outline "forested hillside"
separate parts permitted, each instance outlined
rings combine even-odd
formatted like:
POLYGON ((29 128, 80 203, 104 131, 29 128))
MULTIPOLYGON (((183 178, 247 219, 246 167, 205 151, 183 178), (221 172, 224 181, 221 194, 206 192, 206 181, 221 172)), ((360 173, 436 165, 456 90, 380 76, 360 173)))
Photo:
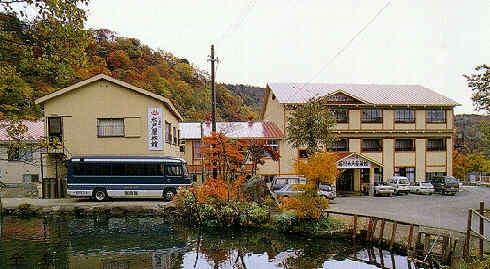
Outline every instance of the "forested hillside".
POLYGON ((237 84, 225 84, 224 86, 226 87, 235 94, 241 97, 245 105, 254 108, 257 113, 260 113, 262 103, 265 92, 265 88, 257 87, 249 85, 237 84))
MULTIPOLYGON (((174 56, 171 52, 153 49, 134 38, 121 37, 114 32, 106 29, 84 30, 85 11, 76 5, 87 1, 81 0, 67 3, 63 13, 59 15, 59 3, 51 2, 37 8, 39 14, 33 18, 26 18, 25 14, 15 9, 9 9, 5 1, 0 1, 0 117, 5 118, 36 118, 40 116, 40 109, 34 103, 35 99, 64 87, 98 74, 103 73, 164 96, 172 100, 186 121, 204 120, 210 116, 210 85, 208 73, 192 65, 187 59, 174 56)), ((217 115, 219 120, 240 121, 257 116, 255 102, 247 99, 245 105, 242 98, 222 84, 217 84, 217 115)))

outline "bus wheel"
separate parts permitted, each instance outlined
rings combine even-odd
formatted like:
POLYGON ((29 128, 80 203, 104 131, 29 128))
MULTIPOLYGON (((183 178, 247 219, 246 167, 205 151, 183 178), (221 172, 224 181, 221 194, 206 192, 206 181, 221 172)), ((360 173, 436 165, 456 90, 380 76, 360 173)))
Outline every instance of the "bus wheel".
POLYGON ((171 188, 169 189, 165 189, 163 195, 164 199, 167 201, 172 201, 172 200, 174 197, 176 193, 175 189, 171 188))
POLYGON ((93 195, 93 199, 97 201, 106 201, 108 197, 106 190, 102 188, 98 188, 94 190, 93 195))

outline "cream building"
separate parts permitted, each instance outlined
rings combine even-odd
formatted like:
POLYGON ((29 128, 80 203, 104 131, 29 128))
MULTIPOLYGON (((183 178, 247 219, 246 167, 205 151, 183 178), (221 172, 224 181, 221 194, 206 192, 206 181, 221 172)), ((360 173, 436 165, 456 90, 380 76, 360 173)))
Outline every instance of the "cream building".
MULTIPOLYGON (((272 147, 275 151, 281 154, 281 150, 279 146, 280 142, 283 138, 283 132, 272 122, 253 122, 216 122, 216 132, 220 132, 230 139, 237 140, 255 141, 258 143, 272 147)), ((196 179, 200 179, 202 174, 206 172, 203 167, 201 151, 203 137, 210 136, 212 128, 210 122, 201 123, 197 122, 184 122, 179 124, 181 136, 181 157, 186 160, 189 171, 196 179)), ((257 174, 265 177, 270 180, 274 175, 280 174, 280 161, 273 161, 272 158, 266 156, 264 159, 264 164, 257 167, 257 174)), ((252 167, 246 167, 250 170, 252 167)))
MULTIPOLYGON (((412 181, 428 180, 435 175, 452 175, 452 156, 455 130, 453 109, 458 103, 429 89, 416 85, 328 84, 272 83, 267 85, 260 120, 274 122, 287 138, 287 122, 292 110, 313 97, 328 96, 328 107, 332 110, 337 121, 333 131, 340 139, 328 149, 339 153, 337 165, 345 170, 337 182, 337 190, 342 191, 361 191, 369 184, 387 179, 394 175, 406 176, 412 181)), ((285 139, 280 142, 281 153, 280 174, 294 174, 294 161, 306 157, 304 149, 291 147, 285 139)))
POLYGON ((164 97, 115 79, 106 75, 101 74, 91 78, 37 99, 36 103, 42 105, 44 110, 45 130, 46 136, 61 142, 60 149, 50 149, 47 153, 48 158, 43 173, 43 178, 58 178, 64 175, 62 160, 75 156, 123 156, 179 156, 179 139, 178 124, 182 117, 170 101, 164 97))

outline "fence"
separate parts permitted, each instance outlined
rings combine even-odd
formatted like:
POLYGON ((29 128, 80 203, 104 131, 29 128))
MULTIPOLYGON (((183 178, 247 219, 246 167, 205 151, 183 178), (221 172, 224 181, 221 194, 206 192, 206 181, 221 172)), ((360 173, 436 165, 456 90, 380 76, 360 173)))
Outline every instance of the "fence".
POLYGON ((478 248, 479 252, 478 253, 480 257, 483 257, 484 249, 484 241, 490 242, 489 238, 485 237, 484 230, 484 223, 490 223, 489 218, 485 217, 485 210, 484 203, 485 202, 481 201, 478 211, 474 209, 468 208, 468 215, 466 235, 465 239, 464 252, 464 258, 469 258, 471 251, 471 244, 470 240, 472 235, 478 237, 479 241, 478 248), (472 225, 472 220, 473 214, 479 218, 479 227, 478 231, 473 230, 472 225))
POLYGON ((397 248, 400 250, 406 250, 410 261, 416 264, 430 267, 436 264, 451 264, 453 258, 457 256, 462 257, 462 252, 456 253, 458 249, 456 246, 462 244, 462 234, 433 227, 428 227, 413 223, 386 218, 382 218, 363 214, 327 210, 326 213, 329 217, 333 215, 344 222, 352 224, 348 230, 353 241, 359 240, 377 245, 386 247, 390 250, 397 248))

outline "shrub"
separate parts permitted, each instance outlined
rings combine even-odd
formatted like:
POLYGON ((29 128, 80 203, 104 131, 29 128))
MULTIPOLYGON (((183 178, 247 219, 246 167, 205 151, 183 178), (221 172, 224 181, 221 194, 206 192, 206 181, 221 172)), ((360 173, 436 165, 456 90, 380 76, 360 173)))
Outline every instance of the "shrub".
POLYGON ((343 227, 341 223, 332 220, 325 217, 321 217, 317 219, 311 218, 305 218, 297 216, 294 211, 285 211, 280 214, 275 216, 273 219, 273 226, 277 230, 282 232, 295 233, 313 233, 323 231, 330 231, 339 229, 343 227))
POLYGON ((27 203, 23 203, 13 210, 12 214, 19 217, 28 217, 37 215, 37 211, 32 207, 32 204, 27 203))

